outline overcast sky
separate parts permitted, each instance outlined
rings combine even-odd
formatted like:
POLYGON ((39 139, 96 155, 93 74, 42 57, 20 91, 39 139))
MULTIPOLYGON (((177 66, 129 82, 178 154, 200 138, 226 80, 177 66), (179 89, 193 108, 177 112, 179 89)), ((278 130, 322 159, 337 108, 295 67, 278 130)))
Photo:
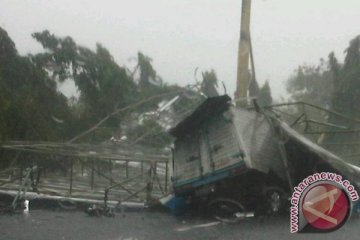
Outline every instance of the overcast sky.
MULTIPOLYGON (((194 82, 194 68, 199 67, 201 71, 214 68, 220 80, 225 82, 228 93, 232 96, 235 90, 237 53, 239 35, 241 0, 80 0, 0 0, 0 26, 6 29, 21 54, 34 53, 42 49, 30 36, 33 32, 47 29, 59 36, 71 35, 77 43, 94 49, 97 41, 108 48, 119 64, 131 66, 130 58, 135 57, 139 50, 152 58, 154 66, 160 76, 166 81, 183 85, 194 82)), ((252 5, 251 28, 257 76, 260 85, 269 79, 273 92, 273 97, 278 98, 286 92, 284 83, 298 65, 305 63, 316 64, 321 57, 325 58, 333 50, 341 61, 344 56, 343 50, 348 46, 349 40, 360 34, 360 0, 253 0, 252 5)), ((67 92, 71 92, 69 87, 64 86, 67 92)))

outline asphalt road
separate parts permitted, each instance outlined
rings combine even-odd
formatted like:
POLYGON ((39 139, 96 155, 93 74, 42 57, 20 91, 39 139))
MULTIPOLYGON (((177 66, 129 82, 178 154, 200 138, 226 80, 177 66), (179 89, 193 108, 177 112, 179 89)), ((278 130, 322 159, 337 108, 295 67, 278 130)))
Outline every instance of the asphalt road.
POLYGON ((0 239, 12 240, 33 239, 41 240, 44 239, 65 239, 90 240, 94 239, 115 240, 140 240, 147 239, 160 240, 167 239, 176 240, 199 239, 204 240, 227 239, 303 239, 344 239, 348 240, 353 239, 359 239, 360 231, 359 227, 360 217, 354 217, 340 229, 336 232, 325 234, 290 234, 288 219, 286 216, 280 217, 271 217, 251 219, 244 220, 238 224, 226 224, 200 218, 188 217, 175 217, 163 212, 153 212, 143 210, 139 211, 128 211, 123 214, 117 213, 114 218, 102 217, 90 217, 85 213, 80 211, 30 210, 29 214, 0 214, 0 239))

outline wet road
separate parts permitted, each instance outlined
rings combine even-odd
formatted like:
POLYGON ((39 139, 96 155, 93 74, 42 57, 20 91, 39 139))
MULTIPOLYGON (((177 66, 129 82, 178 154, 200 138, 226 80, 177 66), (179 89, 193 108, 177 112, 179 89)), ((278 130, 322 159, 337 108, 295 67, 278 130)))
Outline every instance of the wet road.
POLYGON ((95 239, 114 240, 144 240, 142 239, 159 240, 167 239, 176 240, 199 239, 203 240, 228 239, 303 239, 359 239, 360 231, 359 225, 360 221, 360 217, 354 217, 343 227, 336 232, 325 234, 290 234, 288 220, 286 217, 269 217, 261 219, 248 219, 238 224, 226 224, 204 219, 194 218, 177 218, 166 213, 145 211, 127 212, 123 215, 119 213, 114 218, 102 217, 89 217, 84 212, 78 211, 74 212, 47 210, 33 210, 28 214, 0 215, 0 239, 12 240, 33 239, 41 240, 44 239, 66 239, 91 240, 95 239))

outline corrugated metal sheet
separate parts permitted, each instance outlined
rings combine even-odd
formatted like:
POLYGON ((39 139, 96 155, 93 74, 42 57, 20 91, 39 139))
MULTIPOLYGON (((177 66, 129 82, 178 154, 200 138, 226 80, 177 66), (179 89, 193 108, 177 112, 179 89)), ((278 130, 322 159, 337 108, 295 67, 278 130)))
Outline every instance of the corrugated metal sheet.
POLYGON ((204 128, 201 132, 200 139, 200 146, 201 160, 203 172, 204 175, 209 173, 211 172, 213 167, 212 166, 211 154, 209 150, 208 142, 205 129, 204 128))
POLYGON ((198 132, 194 133, 195 134, 185 136, 179 139, 175 142, 175 146, 174 158, 176 159, 175 170, 175 176, 174 176, 176 180, 187 180, 201 175, 200 149, 199 142, 199 136, 198 132))
POLYGON ((233 108, 232 111, 234 116, 233 121, 236 127, 237 133, 243 143, 246 156, 246 162, 249 168, 253 168, 266 173, 271 169, 281 177, 285 177, 283 164, 279 152, 279 145, 278 140, 265 116, 254 111, 249 111, 245 109, 233 108))
POLYGON ((240 161, 242 161, 242 151, 240 148, 238 140, 237 140, 235 128, 230 119, 225 119, 223 115, 218 115, 220 116, 212 118, 207 126, 205 126, 208 140, 208 151, 210 152, 213 165, 213 170, 218 170, 222 168, 227 167, 240 161))
POLYGON ((205 124, 201 125, 201 129, 198 131, 178 139, 175 143, 175 157, 176 165, 175 172, 176 179, 180 181, 186 180, 204 175, 210 174, 214 171, 225 168, 242 161, 243 151, 236 135, 237 133, 232 121, 224 118, 222 114, 213 118, 212 118, 205 124))

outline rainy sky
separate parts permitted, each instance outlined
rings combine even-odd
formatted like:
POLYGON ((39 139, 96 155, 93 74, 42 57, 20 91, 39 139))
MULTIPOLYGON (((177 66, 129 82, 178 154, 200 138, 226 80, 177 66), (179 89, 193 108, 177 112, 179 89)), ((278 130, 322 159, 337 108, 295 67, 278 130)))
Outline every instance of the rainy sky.
MULTIPOLYGON (((194 71, 197 67, 202 71, 213 68, 217 73, 219 79, 225 83, 228 94, 232 96, 235 90, 237 53, 240 23, 241 0, 72 0, 0 0, 0 26, 6 29, 21 54, 36 53, 42 49, 31 37, 31 33, 47 29, 59 36, 71 36, 79 44, 94 49, 97 41, 109 49, 117 62, 121 65, 134 66, 134 58, 139 50, 153 59, 153 64, 158 73, 165 81, 182 85, 194 83, 194 71)), ((342 61, 350 39, 360 34, 360 0, 252 0, 251 30, 257 78, 261 85, 268 79, 275 99, 286 96, 285 81, 293 72, 296 67, 303 63, 316 64, 320 58, 326 58, 331 51, 335 52, 338 58, 342 61)), ((61 88, 68 96, 76 91, 68 82, 61 88)))

